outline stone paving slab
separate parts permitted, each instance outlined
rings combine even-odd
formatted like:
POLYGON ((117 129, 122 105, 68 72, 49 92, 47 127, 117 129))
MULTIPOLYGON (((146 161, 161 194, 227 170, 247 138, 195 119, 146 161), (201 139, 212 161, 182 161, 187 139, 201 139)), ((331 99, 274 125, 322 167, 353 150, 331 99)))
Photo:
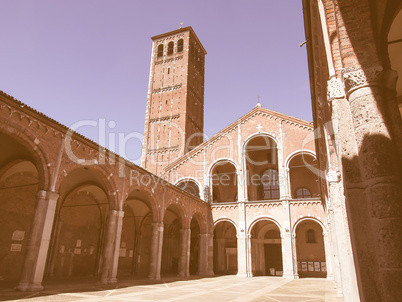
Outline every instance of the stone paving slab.
POLYGON ((323 279, 303 279, 293 280, 276 277, 260 277, 248 278, 233 276, 222 276, 218 277, 184 280, 176 278, 167 278, 157 282, 152 282, 148 280, 124 280, 113 286, 106 286, 95 284, 93 280, 62 280, 49 283, 43 292, 27 292, 23 293, 8 289, 0 288, 0 301, 53 302, 71 302, 80 301, 84 302, 137 301, 163 301, 167 302, 182 301, 207 301, 211 302, 216 301, 224 302, 228 301, 239 302, 247 301, 262 302, 343 302, 343 299, 337 298, 333 282, 323 279))

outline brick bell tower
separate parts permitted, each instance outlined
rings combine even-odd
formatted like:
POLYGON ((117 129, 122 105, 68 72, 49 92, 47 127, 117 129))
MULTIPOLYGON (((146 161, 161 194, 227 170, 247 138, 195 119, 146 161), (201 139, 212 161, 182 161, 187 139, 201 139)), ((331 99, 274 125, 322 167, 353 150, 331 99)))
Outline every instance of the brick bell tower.
POLYGON ((191 27, 185 27, 163 34, 152 37, 153 42, 146 112, 142 153, 142 167, 157 175, 163 174, 163 168, 200 144, 203 140, 204 94, 204 72, 206 51, 191 27))

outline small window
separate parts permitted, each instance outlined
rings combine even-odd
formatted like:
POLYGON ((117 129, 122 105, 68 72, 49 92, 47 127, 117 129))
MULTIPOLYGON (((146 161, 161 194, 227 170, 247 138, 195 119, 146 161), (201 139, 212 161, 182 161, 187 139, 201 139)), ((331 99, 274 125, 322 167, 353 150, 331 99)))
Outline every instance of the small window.
POLYGON ((309 229, 307 232, 307 243, 316 243, 315 231, 313 229, 309 229))
POLYGON ((312 197, 311 192, 308 188, 303 187, 296 189, 295 195, 296 199, 310 198, 312 197))
POLYGON ((163 44, 161 44, 158 46, 157 57, 159 57, 163 56, 163 44))
POLYGON ((177 47, 177 52, 179 52, 183 51, 183 46, 184 42, 183 39, 179 39, 181 40, 178 40, 177 47))
POLYGON ((170 67, 168 67, 167 73, 170 74, 170 67))
POLYGON ((174 42, 172 41, 168 43, 168 48, 167 53, 168 55, 173 54, 174 42))

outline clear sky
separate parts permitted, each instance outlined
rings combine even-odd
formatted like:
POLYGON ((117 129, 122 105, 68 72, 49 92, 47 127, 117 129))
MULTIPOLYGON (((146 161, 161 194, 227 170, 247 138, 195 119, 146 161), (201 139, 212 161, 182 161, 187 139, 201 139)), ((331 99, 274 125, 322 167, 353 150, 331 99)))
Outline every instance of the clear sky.
MULTIPOLYGON (((312 120, 306 49, 298 45, 305 40, 301 0, 171 0, 167 1, 155 0, 70 0, 66 1, 46 0, 0 0, 0 38, 0 89, 68 127, 82 120, 106 121, 107 138, 110 133, 127 135, 134 132, 142 136, 144 124, 152 41, 150 37, 179 28, 182 21, 184 26, 192 26, 206 50, 205 103, 204 132, 211 136, 249 111, 256 105, 258 96, 263 107, 308 120, 312 120)), ((141 141, 132 138, 126 145, 124 150, 115 150, 120 154, 124 153, 130 160, 139 163, 141 152, 141 141)), ((99 143, 98 127, 84 126, 77 131, 99 143)))

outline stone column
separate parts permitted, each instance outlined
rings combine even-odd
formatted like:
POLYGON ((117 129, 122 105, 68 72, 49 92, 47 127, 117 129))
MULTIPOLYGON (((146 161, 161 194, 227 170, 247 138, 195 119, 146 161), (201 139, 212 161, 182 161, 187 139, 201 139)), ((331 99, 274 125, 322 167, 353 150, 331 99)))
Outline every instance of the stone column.
POLYGON ((402 184, 400 170, 401 159, 402 154, 398 154, 398 138, 402 130, 400 116, 397 123, 388 116, 395 114, 388 111, 388 103, 396 100, 386 99, 384 83, 384 75, 379 64, 369 68, 346 68, 342 70, 347 98, 349 102, 358 153, 356 158, 348 160, 358 165, 357 173, 345 173, 344 177, 346 186, 347 206, 355 252, 360 257, 356 257, 361 295, 365 300, 400 300, 400 280, 402 280, 401 257, 402 236, 401 231, 402 222, 400 209, 402 184))
MULTIPOLYGON (((329 209, 328 211, 329 221, 328 225, 330 229, 331 247, 332 247, 331 251, 332 251, 331 255, 332 259, 332 265, 333 275, 337 291, 337 297, 342 299, 343 295, 343 290, 344 286, 342 284, 341 271, 341 267, 340 265, 341 261, 339 258, 338 249, 340 246, 336 237, 336 226, 331 222, 335 220, 333 217, 333 210, 329 209)), ((351 275, 352 275, 356 273, 352 273, 351 275)), ((357 286, 356 289, 357 291, 357 286)))
POLYGON ((298 262, 297 255, 296 238, 296 234, 295 232, 293 233, 292 231, 291 235, 292 245, 292 251, 293 263, 294 279, 298 279, 299 278, 298 271, 298 265, 297 260, 298 262))
POLYGON ((239 168, 237 172, 238 196, 238 201, 246 201, 248 200, 247 195, 247 171, 245 161, 245 156, 243 153, 242 144, 241 123, 238 124, 237 142, 238 158, 239 168))
POLYGON ((246 237, 243 230, 243 232, 242 233, 238 233, 237 238, 237 253, 238 269, 237 276, 242 277, 247 277, 247 260, 246 241, 246 237))
POLYGON ((190 252, 190 248, 191 232, 190 228, 183 228, 180 230, 181 240, 181 249, 180 253, 179 272, 179 277, 183 277, 185 278, 189 277, 189 268, 190 252))
POLYGON ((281 231, 281 238, 283 266, 283 277, 286 278, 294 279, 297 273, 293 270, 295 266, 294 261, 291 232, 290 213, 290 206, 288 200, 283 200, 282 203, 283 215, 284 219, 283 224, 283 228, 281 231))
POLYGON ((24 261, 21 278, 17 289, 21 291, 34 291, 43 289, 42 283, 49 245, 57 201, 59 196, 55 192, 47 191, 39 191, 37 195, 37 201, 27 248, 27 252, 24 261))
POLYGON ((163 238, 164 224, 160 222, 152 223, 152 234, 151 253, 149 267, 149 273, 148 278, 152 280, 160 280, 161 263, 162 253, 163 238))
POLYGON ((343 290, 343 294, 345 301, 358 301, 359 295, 355 270, 355 265, 352 252, 348 228, 346 227, 345 214, 341 207, 339 207, 334 209, 334 218, 335 230, 338 243, 338 250, 340 273, 342 286, 343 290))
POLYGON ((216 267, 218 273, 220 273, 226 270, 226 262, 225 243, 225 239, 223 238, 216 238, 215 241, 216 245, 217 243, 216 252, 217 252, 216 259, 215 267, 216 267))
POLYGON ((246 271, 247 277, 253 277, 252 264, 252 258, 251 241, 251 235, 249 234, 246 239, 247 249, 246 248, 247 256, 247 267, 246 271))
POLYGON ((212 276, 214 275, 213 268, 213 236, 210 234, 200 234, 200 238, 199 245, 200 243, 199 256, 198 270, 197 274, 203 276, 212 276))
POLYGON ((112 264, 111 271, 112 275, 111 276, 111 283, 116 283, 117 281, 118 264, 120 252, 121 235, 122 231, 124 214, 124 211, 120 210, 122 211, 117 211, 117 217, 115 239, 114 254, 113 256, 111 266, 112 264))
MULTIPOLYGON (((346 213, 346 204, 344 187, 347 183, 342 180, 343 175, 342 171, 358 174, 359 164, 355 162, 348 163, 347 158, 358 158, 358 153, 355 134, 352 125, 352 117, 349 103, 346 97, 344 85, 340 79, 336 77, 332 77, 328 82, 328 97, 332 110, 332 124, 334 133, 336 148, 336 152, 339 158, 335 158, 337 164, 328 171, 326 177, 328 184, 329 192, 328 205, 328 225, 330 232, 332 247, 332 266, 334 279, 337 286, 337 291, 338 297, 344 297, 345 302, 359 300, 356 271, 352 251, 348 219, 346 213), (342 168, 345 162, 347 165, 347 169, 342 168), (343 154, 346 150, 348 154, 343 154)), ((353 201, 358 203, 358 198, 353 201)), ((364 195, 365 194, 360 194, 360 198, 364 195)))
MULTIPOLYGON (((56 255, 61 253, 59 253, 53 252, 50 256, 49 254, 50 260, 49 258, 50 263, 50 267, 48 271, 48 276, 50 277, 54 277, 55 275, 59 275, 60 272, 61 274, 61 268, 64 267, 60 264, 59 272, 55 274, 54 270, 55 264, 56 266, 56 261, 64 262, 64 254, 66 253, 62 253, 60 259, 58 259, 58 255, 56 255)), ((60 216, 58 220, 56 217, 57 221, 57 222, 54 234, 51 239, 52 243, 49 244, 51 245, 55 245, 57 237, 58 239, 60 234, 60 233, 63 222, 60 216)))
POLYGON ((329 237, 328 232, 327 230, 323 230, 323 236, 325 252, 326 265, 327 273, 327 279, 332 280, 334 280, 333 272, 332 267, 333 267, 332 263, 331 250, 329 237))
POLYGON ((280 195, 280 199, 289 199, 290 197, 289 190, 288 185, 289 187, 288 171, 286 167, 285 167, 283 136, 282 124, 282 120, 280 120, 279 123, 280 135, 280 139, 277 147, 278 155, 278 171, 279 183, 280 195))
POLYGON ((102 257, 102 261, 101 278, 100 282, 103 284, 115 284, 117 281, 116 277, 117 273, 120 244, 122 225, 124 213, 123 211, 115 210, 110 210, 108 214, 108 223, 107 230, 105 238, 105 242, 102 257))
POLYGON ((245 206, 245 202, 239 200, 238 204, 239 218, 237 234, 237 253, 238 271, 237 276, 246 277, 248 276, 248 249, 246 231, 246 223, 245 206))

